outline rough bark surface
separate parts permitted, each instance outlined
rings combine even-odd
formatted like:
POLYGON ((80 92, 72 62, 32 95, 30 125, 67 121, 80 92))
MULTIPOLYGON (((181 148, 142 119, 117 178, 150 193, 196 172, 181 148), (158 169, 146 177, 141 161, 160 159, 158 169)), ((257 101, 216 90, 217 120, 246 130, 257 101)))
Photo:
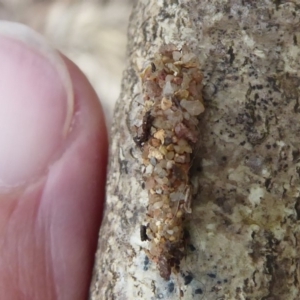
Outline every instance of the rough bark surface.
POLYGON ((300 59, 300 6, 298 1, 262 0, 258 1, 238 0, 188 0, 141 0, 134 9, 129 26, 128 66, 124 74, 122 92, 115 111, 107 189, 106 211, 100 233, 98 249, 90 295, 91 300, 115 299, 120 300, 143 299, 233 299, 292 300, 300 299, 300 142, 298 138, 300 131, 299 113, 300 59), (143 188, 141 161, 141 151, 134 143, 132 125, 135 119, 143 118, 140 113, 142 100, 139 74, 145 61, 149 60, 162 44, 171 42, 179 46, 186 44, 199 56, 204 76, 204 96, 206 111, 200 122, 201 141, 193 168, 193 184, 199 187, 192 204, 193 211, 186 224, 191 237, 186 247, 188 253, 181 263, 181 273, 172 275, 170 281, 161 280, 155 263, 149 261, 144 250, 146 244, 140 240, 140 226, 144 220, 147 203, 147 193, 143 188))

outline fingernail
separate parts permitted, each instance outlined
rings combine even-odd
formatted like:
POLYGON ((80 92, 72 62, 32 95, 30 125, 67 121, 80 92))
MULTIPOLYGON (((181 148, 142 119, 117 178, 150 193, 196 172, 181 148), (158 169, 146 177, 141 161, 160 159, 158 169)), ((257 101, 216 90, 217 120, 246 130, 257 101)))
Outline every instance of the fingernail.
POLYGON ((69 130, 73 115, 74 101, 72 83, 67 69, 61 57, 47 42, 44 38, 29 28, 21 24, 9 22, 0 21, 0 189, 18 186, 35 179, 47 171, 48 167, 55 158, 69 130))

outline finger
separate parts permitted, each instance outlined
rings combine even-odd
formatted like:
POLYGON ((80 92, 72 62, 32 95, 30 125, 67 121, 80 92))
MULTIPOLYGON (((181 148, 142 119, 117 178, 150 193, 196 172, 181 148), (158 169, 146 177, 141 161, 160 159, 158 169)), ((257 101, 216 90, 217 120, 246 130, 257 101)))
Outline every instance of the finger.
POLYGON ((84 299, 87 293, 102 211, 107 153, 107 139, 103 113, 102 109, 95 93, 85 77, 73 63, 50 48, 45 41, 30 30, 20 25, 1 23, 0 28, 0 177, 0 299, 84 299))

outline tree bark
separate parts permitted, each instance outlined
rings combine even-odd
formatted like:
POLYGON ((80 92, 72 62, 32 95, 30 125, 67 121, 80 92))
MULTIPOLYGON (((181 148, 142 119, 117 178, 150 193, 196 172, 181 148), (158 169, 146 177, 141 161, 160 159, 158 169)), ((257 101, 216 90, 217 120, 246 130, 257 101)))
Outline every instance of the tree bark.
POLYGON ((111 135, 111 147, 107 191, 106 207, 101 229, 90 295, 90 300, 116 299, 120 300, 143 299, 236 299, 293 300, 300 299, 300 142, 298 138, 300 130, 299 114, 300 18, 298 1, 262 0, 257 1, 241 0, 151 0, 140 0, 134 8, 130 21, 128 36, 128 66, 124 74, 121 95, 116 107, 111 135), (180 264, 180 273, 172 274, 169 282, 161 278, 156 264, 149 259, 145 251, 145 242, 140 240, 140 225, 144 223, 149 194, 144 190, 141 163, 141 150, 134 142, 133 122, 140 117, 143 100, 139 76, 145 62, 151 60, 161 45, 171 43, 180 47, 186 43, 198 57, 204 77, 203 97, 206 109, 200 120, 200 143, 193 161, 193 184, 199 186, 198 193, 193 197, 192 212, 186 222, 190 237, 187 244, 187 254, 180 264))

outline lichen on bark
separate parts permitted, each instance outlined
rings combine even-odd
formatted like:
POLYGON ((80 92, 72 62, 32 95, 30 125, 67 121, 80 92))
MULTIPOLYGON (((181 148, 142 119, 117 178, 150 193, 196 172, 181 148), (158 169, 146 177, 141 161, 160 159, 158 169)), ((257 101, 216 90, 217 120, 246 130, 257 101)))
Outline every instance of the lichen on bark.
POLYGON ((299 247, 300 227, 300 144, 298 137, 300 130, 299 107, 300 21, 299 7, 295 1, 197 0, 184 1, 176 0, 141 1, 137 3, 132 14, 128 34, 128 66, 124 73, 121 95, 115 111, 107 189, 106 209, 100 233, 90 299, 180 299, 220 299, 295 300, 300 298, 299 247), (204 76, 204 97, 206 112, 200 122, 200 143, 193 167, 193 183, 199 186, 198 193, 193 197, 192 214, 186 225, 190 234, 187 246, 187 255, 181 265, 181 273, 172 275, 169 282, 161 279, 156 267, 146 256, 139 235, 146 209, 148 194, 143 188, 141 169, 141 152, 134 142, 130 123, 140 115, 141 89, 139 74, 145 61, 151 59, 160 46, 166 42, 181 46, 186 43, 198 57, 204 76))

